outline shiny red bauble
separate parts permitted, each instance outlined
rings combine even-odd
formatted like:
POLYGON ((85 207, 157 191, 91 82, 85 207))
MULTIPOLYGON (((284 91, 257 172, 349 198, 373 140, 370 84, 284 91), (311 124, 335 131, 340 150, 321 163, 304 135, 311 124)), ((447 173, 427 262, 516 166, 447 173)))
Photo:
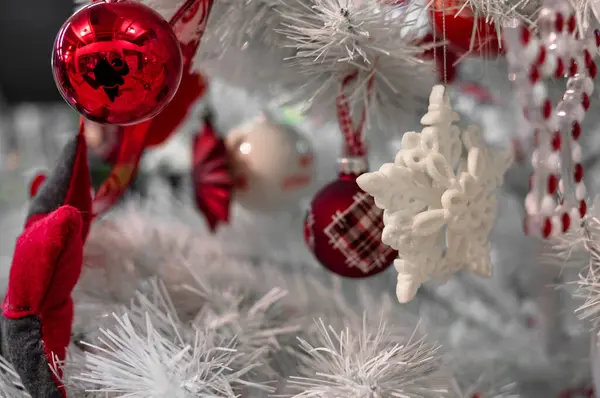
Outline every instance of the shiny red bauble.
POLYGON ((468 5, 464 7, 464 1, 460 0, 434 0, 430 8, 431 19, 434 25, 435 33, 440 39, 448 42, 451 50, 460 53, 466 53, 471 52, 475 55, 487 55, 491 56, 501 54, 503 50, 498 39, 498 33, 495 25, 486 21, 484 17, 475 17, 468 5), (475 35, 472 34, 475 28, 475 35))
POLYGON ((82 8, 67 20, 58 34, 53 48, 52 65, 55 82, 64 99, 87 119, 104 124, 127 125, 139 123, 155 116, 168 104, 175 94, 181 79, 183 62, 179 43, 169 23, 148 6, 133 1, 99 1, 82 8))
POLYGON ((356 182, 357 174, 341 174, 339 178, 326 186, 316 194, 312 202, 306 217, 304 227, 305 241, 317 259, 324 267, 341 276, 351 278, 365 278, 379 273, 387 269, 397 256, 397 252, 381 242, 383 227, 383 211, 376 207, 372 197, 360 189, 356 182))

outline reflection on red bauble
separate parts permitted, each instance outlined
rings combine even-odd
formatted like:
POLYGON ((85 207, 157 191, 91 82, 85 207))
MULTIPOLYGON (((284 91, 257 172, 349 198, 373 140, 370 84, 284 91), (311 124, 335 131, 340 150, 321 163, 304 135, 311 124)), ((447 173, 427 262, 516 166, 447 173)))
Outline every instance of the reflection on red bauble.
POLYGON ((148 120, 160 112, 174 96, 182 76, 182 57, 179 43, 169 23, 149 7, 133 1, 115 2, 97 1, 81 9, 67 20, 58 34, 53 48, 52 63, 55 82, 64 99, 87 119, 104 124, 129 125, 148 120))
POLYGON ((383 211, 376 207, 372 197, 360 189, 356 182, 359 173, 341 174, 337 180, 325 186, 315 197, 312 202, 305 220, 304 233, 306 242, 318 261, 326 268, 338 275, 350 278, 364 278, 380 273, 389 267, 397 256, 397 252, 381 242, 381 237, 383 229, 383 211))
POLYGON ((494 24, 486 22, 484 17, 475 17, 468 5, 464 7, 464 1, 460 0, 434 0, 430 8, 436 36, 449 43, 450 48, 456 51, 466 53, 471 51, 475 54, 484 55, 498 55, 504 50, 501 48, 496 27, 494 24), (473 30, 475 27, 475 34, 473 37, 473 30))

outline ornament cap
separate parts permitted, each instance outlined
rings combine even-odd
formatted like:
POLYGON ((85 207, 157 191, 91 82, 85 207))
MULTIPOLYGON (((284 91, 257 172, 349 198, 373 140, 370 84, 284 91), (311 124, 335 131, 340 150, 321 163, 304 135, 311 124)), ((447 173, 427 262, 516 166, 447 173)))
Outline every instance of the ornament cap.
POLYGON ((362 174, 368 171, 368 160, 364 157, 358 157, 346 156, 338 159, 338 171, 340 175, 350 175, 357 176, 362 174))

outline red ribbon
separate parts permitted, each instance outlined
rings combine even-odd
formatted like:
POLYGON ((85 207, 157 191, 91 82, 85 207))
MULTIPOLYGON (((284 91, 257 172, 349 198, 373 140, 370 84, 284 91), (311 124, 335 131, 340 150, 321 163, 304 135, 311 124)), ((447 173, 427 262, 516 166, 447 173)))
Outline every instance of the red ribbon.
MULTIPOLYGON (((342 80, 340 90, 336 100, 336 107, 338 123, 344 138, 346 155, 354 157, 362 157, 366 155, 366 146, 363 137, 364 130, 367 119, 367 106, 363 107, 357 126, 354 126, 354 122, 351 115, 352 111, 346 95, 346 91, 351 84, 360 76, 358 70, 345 76, 342 80)), ((368 80, 367 95, 369 100, 373 90, 375 80, 374 71, 368 80)))
MULTIPOLYGON (((172 27, 182 48, 184 59, 184 77, 172 102, 155 118, 137 125, 122 127, 123 139, 118 158, 107 180, 102 184, 93 200, 93 216, 97 217, 105 212, 118 202, 137 174, 140 159, 146 147, 164 142, 176 129, 185 117, 192 103, 196 100, 205 92, 206 84, 199 74, 195 74, 191 72, 192 59, 200 44, 214 0, 187 0, 179 9, 170 21, 172 27), (196 84, 191 84, 195 78, 196 84)), ((83 117, 80 121, 80 133, 84 128, 83 117)))

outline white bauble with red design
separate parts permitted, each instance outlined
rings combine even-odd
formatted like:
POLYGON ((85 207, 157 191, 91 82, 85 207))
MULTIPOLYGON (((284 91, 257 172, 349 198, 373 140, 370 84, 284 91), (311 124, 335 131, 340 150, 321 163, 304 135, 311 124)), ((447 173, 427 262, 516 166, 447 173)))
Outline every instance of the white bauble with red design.
POLYGON ((309 141, 291 127, 271 120, 264 115, 248 124, 232 130, 225 139, 231 158, 235 182, 235 199, 244 207, 251 210, 260 211, 275 210, 298 200, 305 194, 306 188, 313 182, 314 160, 313 151, 309 141))

